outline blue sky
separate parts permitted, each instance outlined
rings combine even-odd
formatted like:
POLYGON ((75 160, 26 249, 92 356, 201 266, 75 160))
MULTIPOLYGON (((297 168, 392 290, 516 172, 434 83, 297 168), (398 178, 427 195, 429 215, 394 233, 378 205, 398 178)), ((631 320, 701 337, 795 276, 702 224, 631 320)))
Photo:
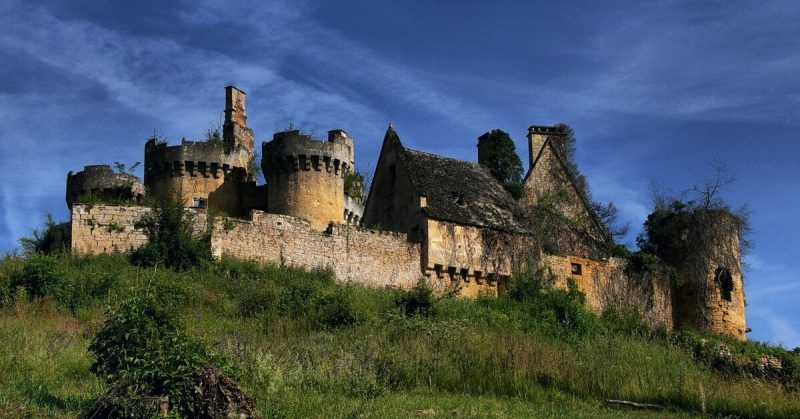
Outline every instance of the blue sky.
POLYGON ((0 128, 0 250, 10 250, 51 212, 58 220, 68 217, 64 197, 66 173, 88 164, 141 161, 144 139, 155 131, 173 141, 198 138, 221 118, 225 85, 234 84, 248 92, 248 121, 261 141, 291 124, 320 135, 332 128, 345 128, 357 142, 357 165, 374 167, 385 127, 392 122, 408 147, 475 161, 477 136, 496 127, 510 132, 524 161, 526 128, 533 124, 569 123, 578 135, 577 160, 599 201, 614 201, 632 226, 630 244, 647 214, 651 182, 679 191, 705 176, 715 162, 725 162, 737 179, 724 196, 733 206, 750 205, 755 245, 745 277, 751 338, 800 347, 800 222, 795 215, 800 207, 798 126, 800 122, 800 3, 793 1, 740 2, 732 1, 459 2, 335 1, 212 2, 148 1, 104 3, 93 1, 5 1, 0 4, 0 128))

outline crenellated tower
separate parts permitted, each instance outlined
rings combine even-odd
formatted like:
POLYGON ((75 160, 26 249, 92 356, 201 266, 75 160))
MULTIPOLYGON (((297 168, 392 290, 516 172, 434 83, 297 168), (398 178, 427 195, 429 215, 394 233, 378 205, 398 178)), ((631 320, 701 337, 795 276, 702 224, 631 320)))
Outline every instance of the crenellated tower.
POLYGON ((354 170, 354 143, 344 130, 329 130, 327 141, 315 140, 297 130, 290 130, 274 134, 273 141, 263 143, 262 169, 267 182, 268 196, 268 212, 294 216, 308 221, 315 229, 325 229, 330 222, 344 223, 347 216, 345 205, 344 178, 354 170))
POLYGON ((114 172, 110 165, 90 165, 75 173, 70 171, 67 176, 66 199, 69 209, 75 203, 79 203, 82 199, 90 197, 101 201, 110 202, 124 201, 135 202, 139 201, 144 197, 145 189, 141 179, 131 174, 114 172))
POLYGON ((229 85, 226 89, 226 102, 222 141, 192 141, 182 140, 180 145, 170 146, 156 138, 150 139, 145 145, 144 182, 148 195, 153 196, 164 194, 179 198, 186 207, 207 208, 226 212, 231 215, 239 215, 247 209, 242 203, 243 191, 254 188, 253 173, 250 173, 250 163, 253 156, 253 131, 246 126, 245 101, 245 92, 229 85))

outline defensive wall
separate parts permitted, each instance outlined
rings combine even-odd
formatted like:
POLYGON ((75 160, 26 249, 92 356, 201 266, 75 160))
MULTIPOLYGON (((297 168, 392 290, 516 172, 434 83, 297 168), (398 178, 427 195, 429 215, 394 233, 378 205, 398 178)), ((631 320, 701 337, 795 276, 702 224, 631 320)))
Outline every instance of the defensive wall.
MULTIPOLYGON (((419 244, 408 242, 404 234, 365 229, 353 226, 332 224, 326 232, 317 230, 304 220, 289 216, 252 211, 247 220, 235 218, 215 217, 211 231, 211 247, 215 257, 226 255, 238 258, 312 269, 332 269, 337 280, 344 282, 350 281, 375 286, 411 287, 422 277, 420 269, 421 252, 419 244)), ((152 210, 146 207, 97 205, 91 206, 76 204, 72 210, 70 243, 72 251, 79 254, 124 252, 137 248, 148 241, 139 221, 152 210)), ((194 232, 199 233, 205 232, 208 226, 206 212, 194 209, 186 209, 194 215, 194 232)))
MULTIPOLYGON (((459 296, 474 298, 480 294, 497 295, 506 286, 517 256, 500 250, 514 247, 514 240, 523 236, 505 235, 488 238, 482 229, 437 223, 428 227, 435 237, 429 246, 409 242, 405 234, 366 229, 350 225, 331 224, 327 230, 319 231, 307 222, 295 217, 252 210, 247 219, 216 217, 210 230, 212 253, 216 258, 226 255, 237 258, 311 269, 331 269, 338 281, 359 283, 371 286, 394 286, 407 289, 424 277, 439 292, 456 290, 459 296)), ((587 305, 594 311, 635 309, 651 323, 673 328, 672 290, 667 279, 655 273, 632 274, 627 268, 627 261, 614 258, 602 261, 573 257, 542 255, 539 263, 555 275, 557 288, 566 289, 570 279, 586 294, 587 305)), ((152 210, 145 207, 97 205, 89 206, 75 204, 73 208, 70 235, 72 251, 76 253, 106 253, 127 251, 147 243, 147 238, 138 221, 152 210)), ((205 211, 186 209, 194 214, 196 232, 205 232, 208 226, 205 211)))
MULTIPOLYGON (((149 207, 131 206, 91 205, 76 204, 72 206, 69 238, 71 251, 78 254, 126 252, 137 248, 147 243, 148 239, 140 223, 141 219, 152 211, 149 207)), ((207 227, 207 218, 204 211, 193 209, 185 209, 194 216, 194 232, 203 232, 207 227)))
POLYGON ((326 231, 319 231, 306 221, 290 216, 253 211, 248 220, 215 218, 211 241, 212 253, 216 258, 226 255, 244 259, 283 264, 311 269, 332 269, 337 280, 344 282, 354 282, 374 286, 395 286, 408 289, 421 279, 420 266, 420 245, 408 242, 404 234, 365 229, 353 226, 331 224, 326 231))

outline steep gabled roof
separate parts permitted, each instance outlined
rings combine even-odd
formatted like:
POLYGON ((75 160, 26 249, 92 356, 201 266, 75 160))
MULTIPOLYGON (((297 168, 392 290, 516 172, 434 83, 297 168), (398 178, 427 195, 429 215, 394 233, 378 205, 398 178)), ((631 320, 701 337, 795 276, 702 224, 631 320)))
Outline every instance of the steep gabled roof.
POLYGON ((561 168, 570 184, 590 217, 595 227, 601 234, 605 235, 607 230, 603 225, 592 207, 586 194, 583 188, 579 187, 574 175, 570 169, 565 157, 561 153, 552 142, 552 137, 548 136, 531 165, 530 169, 523 180, 523 184, 526 183, 531 175, 537 167, 546 149, 549 149, 561 168))
POLYGON ((476 163, 444 157, 403 147, 396 133, 391 127, 387 135, 394 135, 392 142, 399 158, 403 163, 416 193, 421 196, 425 196, 427 205, 422 209, 428 217, 439 220, 506 231, 519 232, 526 231, 515 200, 486 169, 476 163))

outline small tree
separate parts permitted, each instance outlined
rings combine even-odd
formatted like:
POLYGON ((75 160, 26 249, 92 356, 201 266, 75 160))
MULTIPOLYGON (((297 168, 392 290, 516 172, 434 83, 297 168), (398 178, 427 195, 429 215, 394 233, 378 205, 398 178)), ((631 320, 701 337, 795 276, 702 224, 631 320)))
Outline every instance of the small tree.
POLYGON ((131 257, 133 263, 142 266, 162 265, 177 270, 186 270, 199 265, 203 260, 211 260, 210 238, 207 232, 203 235, 198 236, 194 231, 194 223, 193 216, 186 211, 179 200, 169 197, 159 197, 150 213, 145 216, 139 221, 138 226, 143 227, 150 241, 135 251, 131 257))
POLYGON ((522 184, 523 168, 522 163, 516 151, 515 145, 509 134, 499 129, 495 129, 489 132, 489 136, 484 141, 488 141, 488 155, 480 163, 488 168, 493 177, 513 196, 518 199, 522 196, 523 189, 522 184))

